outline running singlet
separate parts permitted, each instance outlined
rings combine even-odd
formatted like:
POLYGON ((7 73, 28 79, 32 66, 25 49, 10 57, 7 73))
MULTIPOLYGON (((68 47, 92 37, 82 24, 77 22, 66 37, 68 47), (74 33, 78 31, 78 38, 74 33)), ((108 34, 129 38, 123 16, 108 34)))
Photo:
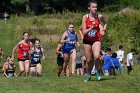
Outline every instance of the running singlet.
POLYGON ((38 53, 35 48, 34 49, 35 51, 32 53, 30 58, 31 64, 35 64, 40 63, 40 60, 42 56, 42 51, 40 46, 40 51, 38 53))
POLYGON ((10 77, 14 76, 15 69, 15 65, 13 64, 10 65, 9 63, 8 68, 7 70, 6 68, 6 72, 7 76, 11 76, 10 77))
MULTIPOLYGON (((59 54, 58 54, 57 58, 63 58, 63 53, 59 54)), ((60 48, 59 50, 61 53, 62 49, 62 48, 60 48)))
POLYGON ((84 36, 84 40, 93 41, 93 42, 98 41, 102 40, 101 39, 100 29, 99 26, 100 22, 98 18, 96 16, 95 20, 93 21, 90 20, 89 15, 87 15, 86 20, 86 29, 90 28, 92 26, 93 22, 94 22, 96 23, 96 27, 95 27, 89 32, 85 35, 84 36))
POLYGON ((75 48, 76 40, 77 36, 76 38, 76 32, 72 32, 74 33, 72 34, 68 31, 67 30, 67 35, 68 35, 65 40, 67 39, 71 39, 70 40, 69 42, 65 42, 63 46, 63 48, 68 49, 74 49, 75 48))
POLYGON ((26 44, 22 43, 19 48, 17 56, 18 59, 24 59, 22 60, 26 59, 29 59, 29 56, 30 44, 26 44))

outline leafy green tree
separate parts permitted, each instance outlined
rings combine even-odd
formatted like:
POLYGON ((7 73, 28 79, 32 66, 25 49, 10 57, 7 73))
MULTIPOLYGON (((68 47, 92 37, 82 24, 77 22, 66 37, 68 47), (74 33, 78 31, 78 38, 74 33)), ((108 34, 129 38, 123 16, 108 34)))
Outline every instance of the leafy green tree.
POLYGON ((42 0, 11 0, 11 4, 20 8, 22 8, 27 12, 37 12, 38 6, 41 4, 42 0))

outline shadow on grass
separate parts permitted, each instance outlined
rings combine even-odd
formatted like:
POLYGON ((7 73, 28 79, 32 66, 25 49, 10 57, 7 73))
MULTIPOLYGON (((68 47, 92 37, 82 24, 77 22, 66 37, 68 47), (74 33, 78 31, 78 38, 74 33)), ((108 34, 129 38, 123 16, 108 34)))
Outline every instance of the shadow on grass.
MULTIPOLYGON (((108 77, 106 78, 101 78, 100 82, 101 81, 112 80, 117 79, 114 77, 108 77)), ((94 79, 93 79, 90 81, 98 81, 94 79)))

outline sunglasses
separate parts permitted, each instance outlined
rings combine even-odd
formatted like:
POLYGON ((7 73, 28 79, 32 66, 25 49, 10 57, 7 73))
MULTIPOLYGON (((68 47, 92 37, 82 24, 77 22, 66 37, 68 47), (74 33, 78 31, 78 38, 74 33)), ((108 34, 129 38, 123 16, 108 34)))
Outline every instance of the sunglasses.
POLYGON ((73 27, 68 27, 71 28, 75 28, 73 27))

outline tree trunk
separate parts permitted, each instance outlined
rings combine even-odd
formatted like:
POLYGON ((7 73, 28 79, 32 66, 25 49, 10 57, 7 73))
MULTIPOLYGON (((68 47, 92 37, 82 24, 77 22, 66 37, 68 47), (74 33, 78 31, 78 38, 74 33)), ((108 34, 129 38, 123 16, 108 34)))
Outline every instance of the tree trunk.
POLYGON ((31 11, 29 4, 27 2, 26 7, 26 13, 28 12, 32 12, 31 11))

